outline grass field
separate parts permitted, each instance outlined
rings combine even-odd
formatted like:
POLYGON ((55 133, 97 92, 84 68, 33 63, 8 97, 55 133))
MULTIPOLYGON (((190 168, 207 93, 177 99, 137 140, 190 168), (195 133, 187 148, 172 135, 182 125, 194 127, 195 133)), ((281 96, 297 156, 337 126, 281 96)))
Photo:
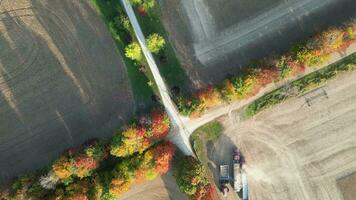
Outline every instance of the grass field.
POLYGON ((166 42, 166 45, 163 51, 158 55, 154 55, 157 64, 161 74, 164 79, 170 88, 176 86, 181 87, 185 89, 189 88, 189 81, 188 77, 183 69, 180 64, 171 45, 167 34, 161 21, 161 13, 158 5, 154 5, 156 6, 152 8, 144 15, 140 15, 135 8, 137 18, 139 22, 143 32, 146 37, 153 33, 157 33, 165 38, 166 42), (159 55, 163 55, 167 58, 166 62, 160 62, 159 55))
POLYGON ((213 121, 203 126, 198 129, 191 135, 190 140, 190 141, 195 152, 198 158, 208 170, 208 160, 206 152, 206 143, 209 142, 213 142, 217 140, 223 131, 224 128, 223 128, 222 124, 217 121, 213 121))
POLYGON ((139 71, 139 67, 133 61, 129 59, 124 56, 124 49, 127 44, 128 46, 127 38, 132 37, 126 33, 115 30, 110 24, 114 23, 114 19, 120 15, 120 12, 123 12, 121 6, 120 1, 108 0, 110 1, 98 0, 91 0, 92 4, 94 5, 111 32, 113 38, 119 51, 124 58, 125 64, 126 64, 128 73, 131 83, 136 102, 139 104, 150 105, 151 97, 156 89, 155 87, 150 87, 148 82, 153 80, 153 78, 149 71, 144 74, 139 71))

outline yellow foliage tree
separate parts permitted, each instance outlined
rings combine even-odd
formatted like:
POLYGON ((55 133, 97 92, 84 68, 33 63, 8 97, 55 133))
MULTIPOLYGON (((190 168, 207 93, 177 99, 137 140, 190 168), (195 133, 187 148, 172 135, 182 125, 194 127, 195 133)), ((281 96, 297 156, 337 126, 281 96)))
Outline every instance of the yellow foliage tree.
POLYGON ((73 173, 71 161, 67 158, 64 156, 62 156, 62 157, 55 161, 52 167, 54 173, 59 179, 64 180, 70 178, 73 173))

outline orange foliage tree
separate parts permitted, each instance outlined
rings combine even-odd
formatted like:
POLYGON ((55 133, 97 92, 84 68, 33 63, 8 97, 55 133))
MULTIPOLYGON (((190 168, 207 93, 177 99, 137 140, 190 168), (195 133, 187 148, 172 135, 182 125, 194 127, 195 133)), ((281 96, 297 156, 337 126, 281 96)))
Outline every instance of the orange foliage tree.
POLYGON ((123 131, 115 135, 111 143, 111 147, 110 154, 119 157, 123 157, 131 155, 135 153, 141 153, 154 144, 158 140, 164 138, 168 133, 170 129, 170 123, 167 113, 157 110, 152 112, 150 119, 147 123, 140 123, 137 125, 132 125, 123 131))
POLYGON ((107 155, 106 148, 101 142, 95 141, 91 144, 90 144, 82 150, 78 151, 69 151, 54 162, 52 166, 52 170, 55 176, 62 182, 66 184, 72 182, 74 177, 82 178, 90 176, 93 171, 98 167, 100 162, 105 159, 107 155))
POLYGON ((167 172, 170 168, 170 164, 174 154, 175 150, 175 148, 172 143, 165 143, 157 147, 154 151, 154 155, 155 169, 158 174, 163 174, 167 172))

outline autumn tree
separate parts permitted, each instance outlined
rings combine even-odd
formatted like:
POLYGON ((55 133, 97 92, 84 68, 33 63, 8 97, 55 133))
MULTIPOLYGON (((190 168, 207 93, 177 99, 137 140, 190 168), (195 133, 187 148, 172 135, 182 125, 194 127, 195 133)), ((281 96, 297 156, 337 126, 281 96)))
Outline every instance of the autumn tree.
POLYGON ((255 74, 249 73, 251 74, 243 75, 239 76, 231 79, 231 81, 234 86, 235 90, 237 94, 237 98, 239 99, 243 99, 249 96, 249 95, 252 91, 255 85, 257 80, 256 79, 255 74))
POLYGON ((206 176, 206 172, 204 168, 200 162, 193 157, 189 156, 184 158, 184 161, 180 162, 177 167, 174 173, 175 178, 180 190, 184 193, 188 195, 193 196, 197 193, 196 192, 207 186, 209 182, 206 176))
POLYGON ((170 123, 169 118, 166 112, 164 112, 156 110, 157 111, 153 111, 152 116, 152 123, 151 128, 150 130, 153 138, 157 139, 165 137, 168 133, 170 128, 170 123))
POLYGON ((132 4, 130 5, 137 6, 142 5, 142 2, 144 1, 140 0, 130 0, 128 1, 132 4))
POLYGON ((163 37, 156 33, 152 34, 146 39, 147 46, 149 50, 153 53, 157 54, 158 53, 164 48, 166 43, 163 37))
POLYGON ((198 97, 200 104, 200 109, 203 110, 206 108, 209 108, 218 105, 221 101, 220 96, 216 88, 215 88, 211 85, 210 85, 205 89, 200 91, 195 95, 198 97))
POLYGON ((73 174, 74 169, 73 166, 72 161, 66 156, 62 156, 54 162, 52 166, 53 173, 63 182, 71 182, 71 177, 73 174))
POLYGON ((119 157, 124 157, 130 155, 131 155, 136 152, 142 153, 145 150, 150 146, 150 142, 148 138, 145 137, 146 129, 143 127, 138 127, 134 125, 121 132, 120 132, 114 136, 111 145, 111 149, 110 154, 119 157))
POLYGON ((140 45, 136 42, 132 42, 132 43, 128 45, 125 49, 125 55, 126 57, 131 59, 135 61, 141 61, 143 57, 140 45))
POLYGON ((175 148, 173 144, 169 142, 166 142, 156 147, 154 151, 154 155, 155 169, 158 174, 162 174, 167 173, 170 168, 170 166, 175 150, 175 148))
POLYGON ((132 125, 123 131, 118 132, 113 138, 111 143, 111 147, 110 154, 119 157, 123 157, 131 155, 135 153, 142 153, 153 144, 156 140, 164 137, 168 134, 170 127, 170 122, 167 114, 159 110, 155 110, 152 114, 150 120, 149 118, 149 123, 144 124, 132 125))

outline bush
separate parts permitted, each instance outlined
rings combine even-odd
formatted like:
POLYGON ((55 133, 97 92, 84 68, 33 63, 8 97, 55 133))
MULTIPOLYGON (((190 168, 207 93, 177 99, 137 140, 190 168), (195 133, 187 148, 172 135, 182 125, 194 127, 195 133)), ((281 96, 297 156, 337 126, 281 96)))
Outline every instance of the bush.
POLYGON ((142 5, 142 0, 129 0, 130 3, 134 6, 142 5))
POLYGON ((126 57, 138 62, 142 60, 143 58, 143 57, 140 45, 136 42, 132 42, 132 43, 128 45, 125 49, 125 55, 126 57))
POLYGON ((156 33, 149 35, 148 38, 146 40, 147 46, 149 50, 153 53, 157 54, 158 53, 164 48, 166 43, 165 42, 164 38, 156 33))
POLYGON ((210 193, 214 193, 214 189, 210 190, 211 186, 206 175, 206 171, 199 161, 192 157, 188 156, 183 158, 185 160, 178 163, 174 172, 174 176, 178 185, 179 189, 184 193, 188 195, 192 198, 197 198, 199 199, 203 197, 207 200, 209 196, 215 197, 210 193))
POLYGON ((152 8, 156 5, 156 0, 144 0, 143 5, 143 7, 146 9, 144 10, 148 10, 152 8))
POLYGON ((154 144, 155 141, 164 138, 168 134, 170 127, 170 123, 167 113, 157 110, 153 111, 149 120, 144 120, 148 122, 140 123, 137 125, 134 124, 122 131, 119 131, 113 138, 111 145, 111 149, 110 151, 111 155, 118 157, 124 157, 129 156, 135 153, 141 153, 154 144))

